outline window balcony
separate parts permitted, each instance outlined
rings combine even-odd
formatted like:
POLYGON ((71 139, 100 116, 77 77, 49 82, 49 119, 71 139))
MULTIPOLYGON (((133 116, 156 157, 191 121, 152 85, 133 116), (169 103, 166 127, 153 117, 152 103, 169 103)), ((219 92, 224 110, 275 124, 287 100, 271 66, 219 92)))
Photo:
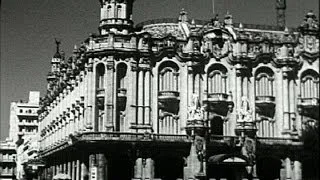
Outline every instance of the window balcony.
POLYGON ((117 105, 118 107, 121 111, 125 110, 127 99, 127 95, 126 97, 127 90, 124 88, 118 88, 117 93, 117 105))
POLYGON ((256 111, 258 113, 265 116, 269 117, 273 117, 275 112, 275 97, 273 96, 262 96, 260 95, 255 97, 256 111))
POLYGON ((158 95, 159 108, 168 112, 175 113, 177 113, 179 109, 180 95, 181 94, 177 91, 160 91, 159 90, 158 95))
POLYGON ((303 98, 299 97, 298 100, 297 104, 298 108, 298 111, 301 115, 310 117, 316 119, 320 118, 319 117, 319 99, 318 97, 308 98, 303 98))
POLYGON ((226 116, 229 111, 232 111, 234 104, 232 100, 232 96, 228 94, 224 93, 205 93, 205 97, 203 101, 204 106, 207 111, 214 112, 220 115, 225 116, 226 116))

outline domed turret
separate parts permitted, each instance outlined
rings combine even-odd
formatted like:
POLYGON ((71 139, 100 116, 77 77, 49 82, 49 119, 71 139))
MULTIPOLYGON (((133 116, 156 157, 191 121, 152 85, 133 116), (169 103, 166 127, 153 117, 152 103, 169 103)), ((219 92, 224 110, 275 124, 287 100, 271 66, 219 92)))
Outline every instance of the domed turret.
POLYGON ((116 32, 120 32, 125 34, 132 30, 133 29, 132 14, 132 9, 134 0, 100 0, 101 6, 100 27, 99 25, 100 34, 103 35, 110 31, 116 32))

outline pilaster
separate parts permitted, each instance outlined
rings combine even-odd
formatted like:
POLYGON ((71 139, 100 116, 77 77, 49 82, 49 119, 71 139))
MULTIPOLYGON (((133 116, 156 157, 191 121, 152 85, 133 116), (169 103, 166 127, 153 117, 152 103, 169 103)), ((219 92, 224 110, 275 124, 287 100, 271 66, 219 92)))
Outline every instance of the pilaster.
POLYGON ((106 111, 105 112, 106 118, 106 122, 105 127, 107 131, 113 131, 114 129, 114 109, 115 105, 114 98, 114 67, 114 61, 113 57, 109 56, 107 60, 106 69, 106 80, 105 78, 106 83, 105 90, 106 88, 105 107, 106 111))

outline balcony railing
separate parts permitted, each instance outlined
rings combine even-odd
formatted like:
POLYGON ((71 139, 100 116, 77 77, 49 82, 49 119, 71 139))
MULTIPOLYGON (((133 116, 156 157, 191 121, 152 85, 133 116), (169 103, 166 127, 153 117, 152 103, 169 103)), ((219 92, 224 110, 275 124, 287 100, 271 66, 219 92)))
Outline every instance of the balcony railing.
POLYGON ((275 102, 275 97, 273 96, 265 96, 259 95, 257 96, 256 97, 256 103, 263 104, 274 104, 275 102))
POLYGON ((2 171, 1 173, 0 171, 0 175, 3 176, 15 176, 15 172, 13 171, 8 171, 6 172, 2 171))
POLYGON ((159 96, 159 100, 168 100, 170 99, 175 100, 179 100, 179 94, 181 94, 177 91, 159 91, 158 96, 159 96))
POLYGON ((207 93, 208 101, 228 101, 228 99, 229 95, 225 93, 207 93))
POLYGON ((161 134, 141 133, 134 133, 114 132, 92 132, 88 133, 84 133, 80 135, 79 140, 90 141, 95 140, 99 141, 103 140, 118 141, 156 141, 175 142, 185 142, 189 141, 187 135, 181 135, 165 134, 161 134))
POLYGON ((302 142, 297 139, 289 138, 284 138, 268 137, 258 137, 257 139, 261 144, 272 145, 302 145, 302 142))
POLYGON ((101 88, 99 88, 97 89, 97 93, 96 93, 98 98, 104 98, 105 94, 105 89, 101 88))
POLYGON ((126 97, 127 90, 124 88, 118 88, 118 97, 126 97))
POLYGON ((302 115, 306 116, 316 119, 320 118, 319 117, 319 98, 317 97, 313 97, 315 98, 298 98, 298 104, 297 102, 298 112, 302 115))
POLYGON ((315 97, 311 98, 298 98, 298 105, 302 107, 319 107, 319 98, 315 97))

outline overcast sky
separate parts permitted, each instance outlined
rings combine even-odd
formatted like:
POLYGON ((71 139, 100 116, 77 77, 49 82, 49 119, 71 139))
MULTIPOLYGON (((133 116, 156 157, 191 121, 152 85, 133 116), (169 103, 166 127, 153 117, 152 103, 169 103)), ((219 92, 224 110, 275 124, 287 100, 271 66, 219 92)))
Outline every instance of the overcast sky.
MULTIPOLYGON (((62 40, 61 48, 69 57, 75 44, 79 45, 82 41, 86 39, 90 33, 98 33, 97 29, 99 21, 100 6, 98 0, 27 0, 23 1, 19 0, 3 0, 1 6, 1 82, 0 140, 8 136, 9 122, 9 109, 11 101, 27 100, 29 91, 36 90, 41 92, 41 96, 43 96, 46 88, 46 75, 49 70, 51 58, 55 51, 54 37, 58 38, 62 40)), ((178 17, 181 8, 185 8, 190 18, 207 20, 212 18, 212 0, 135 0, 133 11, 133 19, 136 24, 145 20, 169 17, 178 17)), ((235 22, 275 25, 276 21, 275 0, 215 0, 215 10, 221 17, 225 14, 227 10, 232 14, 235 22)), ((288 27, 297 27, 302 21, 305 14, 310 10, 312 10, 318 15, 319 0, 287 0, 286 21, 288 27)))

